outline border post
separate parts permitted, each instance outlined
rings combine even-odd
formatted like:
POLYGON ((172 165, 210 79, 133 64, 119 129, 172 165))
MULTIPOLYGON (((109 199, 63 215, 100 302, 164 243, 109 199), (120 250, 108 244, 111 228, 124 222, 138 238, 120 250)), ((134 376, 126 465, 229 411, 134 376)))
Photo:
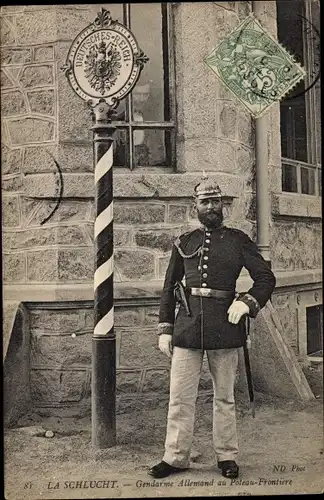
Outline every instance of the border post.
POLYGON ((62 69, 75 93, 91 107, 93 139, 93 154, 95 174, 95 203, 96 217, 94 227, 95 270, 94 275, 94 330, 92 338, 92 381, 91 390, 92 426, 92 444, 98 448, 108 448, 116 445, 116 339, 114 330, 113 263, 113 137, 116 129, 112 123, 115 111, 121 100, 129 94, 136 84, 143 68, 148 59, 140 48, 132 32, 125 26, 117 21, 113 21, 108 11, 102 8, 95 20, 79 33, 73 41, 62 69))

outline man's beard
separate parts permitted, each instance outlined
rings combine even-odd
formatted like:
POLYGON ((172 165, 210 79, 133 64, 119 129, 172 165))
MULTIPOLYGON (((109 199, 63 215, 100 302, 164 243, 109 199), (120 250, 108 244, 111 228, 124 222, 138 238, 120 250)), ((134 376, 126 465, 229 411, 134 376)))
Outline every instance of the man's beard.
POLYGON ((222 225, 223 221, 223 212, 221 211, 216 211, 218 212, 204 213, 203 214, 198 212, 198 218, 201 223, 206 227, 211 229, 212 228, 218 228, 222 225))

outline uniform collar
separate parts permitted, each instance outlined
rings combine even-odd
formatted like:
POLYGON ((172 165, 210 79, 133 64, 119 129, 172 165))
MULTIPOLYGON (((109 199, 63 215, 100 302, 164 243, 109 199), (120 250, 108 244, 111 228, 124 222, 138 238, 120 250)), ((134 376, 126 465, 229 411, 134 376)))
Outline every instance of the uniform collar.
POLYGON ((220 230, 225 228, 224 224, 220 224, 222 225, 217 228, 209 229, 205 226, 203 225, 201 225, 199 229, 203 232, 210 232, 208 233, 216 232, 220 230))

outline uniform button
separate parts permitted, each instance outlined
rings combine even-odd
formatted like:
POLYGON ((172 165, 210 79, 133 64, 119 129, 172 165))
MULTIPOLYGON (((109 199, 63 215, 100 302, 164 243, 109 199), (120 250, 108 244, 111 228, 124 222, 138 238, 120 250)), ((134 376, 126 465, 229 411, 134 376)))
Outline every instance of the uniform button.
POLYGON ((203 273, 202 276, 203 278, 207 278, 208 274, 207 276, 207 273, 203 273))
POLYGON ((206 236, 210 236, 212 234, 210 232, 206 232, 206 236))
POLYGON ((204 256, 204 258, 203 256, 204 260, 208 260, 208 256, 204 256))
POLYGON ((202 286, 203 287, 207 287, 207 284, 206 283, 202 283, 201 287, 202 286))
POLYGON ((210 243, 210 239, 206 239, 205 241, 206 243, 210 243))
POLYGON ((204 251, 208 252, 209 250, 209 248, 208 247, 204 247, 203 250, 204 251))
POLYGON ((208 268, 207 264, 204 264, 202 267, 205 269, 207 269, 208 268))

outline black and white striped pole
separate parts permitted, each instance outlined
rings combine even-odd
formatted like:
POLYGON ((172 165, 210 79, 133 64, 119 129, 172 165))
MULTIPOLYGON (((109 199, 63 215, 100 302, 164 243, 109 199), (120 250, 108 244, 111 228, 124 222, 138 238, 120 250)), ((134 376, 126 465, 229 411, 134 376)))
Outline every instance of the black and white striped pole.
MULTIPOLYGON (((112 119, 119 102, 129 94, 136 84, 143 68, 148 59, 140 48, 134 36, 128 27, 112 19, 108 11, 101 9, 95 20, 77 35, 70 48, 63 69, 73 90, 91 106, 93 122, 93 143, 95 178, 95 199, 96 215, 94 227, 95 264, 94 281, 94 330, 92 338, 92 382, 91 386, 92 416, 92 444, 99 448, 107 448, 116 445, 116 340, 114 330, 113 265, 113 137, 115 128, 112 124, 112 119)), ((132 121, 131 97, 126 108, 132 121)))
POLYGON ((116 340, 114 330, 113 273, 113 149, 113 136, 115 129, 111 123, 112 110, 103 99, 93 109, 93 143, 95 178, 95 213, 94 236, 95 259, 94 288, 94 329, 92 341, 92 443, 98 447, 110 447, 116 444, 115 404, 116 372, 116 340))

